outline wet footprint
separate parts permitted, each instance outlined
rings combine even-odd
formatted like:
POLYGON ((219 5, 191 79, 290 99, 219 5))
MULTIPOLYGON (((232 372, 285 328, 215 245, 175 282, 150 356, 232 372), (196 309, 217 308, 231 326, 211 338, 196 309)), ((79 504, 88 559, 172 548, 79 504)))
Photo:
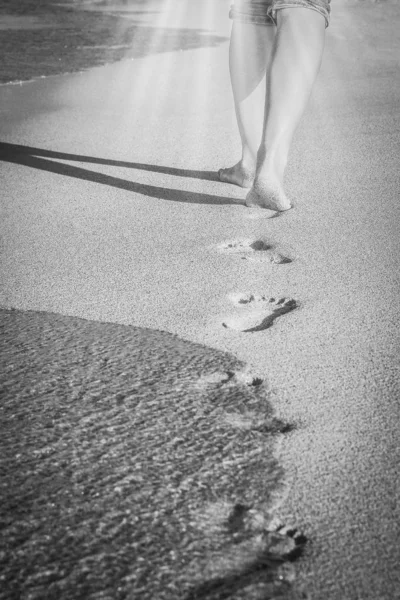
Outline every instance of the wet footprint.
POLYGON ((241 307, 241 311, 226 318, 222 324, 224 328, 245 332, 251 332, 262 331, 271 327, 277 318, 293 310, 299 306, 295 299, 285 298, 276 299, 274 298, 266 298, 265 296, 249 294, 234 294, 229 297, 234 303, 241 307))
POLYGON ((279 251, 274 243, 259 239, 257 240, 236 240, 222 243, 218 248, 222 252, 228 254, 240 254, 242 259, 259 260, 265 260, 277 264, 284 264, 291 263, 294 259, 287 254, 279 251))

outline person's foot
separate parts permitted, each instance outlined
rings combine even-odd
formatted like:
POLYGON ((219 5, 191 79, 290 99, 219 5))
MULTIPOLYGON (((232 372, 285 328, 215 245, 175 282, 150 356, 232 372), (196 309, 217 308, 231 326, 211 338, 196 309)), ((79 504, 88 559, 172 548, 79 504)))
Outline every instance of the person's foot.
POLYGON ((257 177, 253 184, 253 185, 246 198, 246 206, 263 208, 276 211, 284 211, 289 210, 292 206, 284 191, 282 186, 277 179, 265 176, 263 177, 257 177))
POLYGON ((219 179, 223 182, 233 184, 245 188, 251 188, 254 178, 254 170, 251 169, 243 165, 242 161, 240 161, 232 167, 228 168, 223 168, 218 171, 218 175, 219 179))

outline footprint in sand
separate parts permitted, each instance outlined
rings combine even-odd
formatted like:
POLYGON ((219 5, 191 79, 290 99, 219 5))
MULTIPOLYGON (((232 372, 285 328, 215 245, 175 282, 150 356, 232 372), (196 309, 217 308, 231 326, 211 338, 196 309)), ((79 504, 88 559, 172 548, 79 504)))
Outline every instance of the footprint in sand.
POLYGON ((224 328, 245 332, 253 332, 262 331, 271 327, 277 318, 293 310, 299 306, 295 299, 283 298, 277 299, 259 295, 249 294, 232 294, 229 299, 240 308, 240 312, 229 316, 225 319, 222 324, 224 328))
POLYGON ((239 254, 243 260, 247 259, 261 261, 266 261, 277 264, 284 264, 291 263, 294 259, 287 254, 279 251, 274 243, 260 239, 256 240, 236 240, 222 243, 217 247, 220 251, 226 254, 239 254))

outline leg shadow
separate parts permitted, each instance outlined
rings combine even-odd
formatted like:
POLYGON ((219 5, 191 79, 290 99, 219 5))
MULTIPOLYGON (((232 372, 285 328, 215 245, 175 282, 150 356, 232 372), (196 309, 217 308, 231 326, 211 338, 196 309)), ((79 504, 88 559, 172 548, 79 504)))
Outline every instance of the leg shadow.
POLYGON ((133 163, 50 151, 32 147, 5 143, 0 143, 0 161, 18 164, 66 176, 102 184, 155 198, 178 202, 205 204, 241 204, 241 202, 231 198, 196 192, 184 191, 172 188, 164 188, 135 182, 92 171, 84 168, 57 162, 53 159, 77 161, 112 166, 132 168, 149 171, 175 175, 181 177, 190 177, 213 181, 217 181, 217 175, 213 172, 194 171, 139 163, 133 163))

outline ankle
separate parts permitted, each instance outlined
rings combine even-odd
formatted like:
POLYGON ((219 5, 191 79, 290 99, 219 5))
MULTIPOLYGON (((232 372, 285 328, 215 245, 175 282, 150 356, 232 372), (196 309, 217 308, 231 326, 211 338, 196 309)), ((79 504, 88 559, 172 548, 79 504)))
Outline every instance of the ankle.
POLYGON ((282 181, 287 162, 288 154, 288 150, 283 144, 279 147, 270 147, 260 146, 257 156, 256 169, 257 177, 272 177, 282 181))
POLYGON ((252 153, 251 151, 247 149, 243 149, 242 156, 240 161, 240 165, 246 170, 255 172, 257 161, 257 157, 256 153, 252 153))

